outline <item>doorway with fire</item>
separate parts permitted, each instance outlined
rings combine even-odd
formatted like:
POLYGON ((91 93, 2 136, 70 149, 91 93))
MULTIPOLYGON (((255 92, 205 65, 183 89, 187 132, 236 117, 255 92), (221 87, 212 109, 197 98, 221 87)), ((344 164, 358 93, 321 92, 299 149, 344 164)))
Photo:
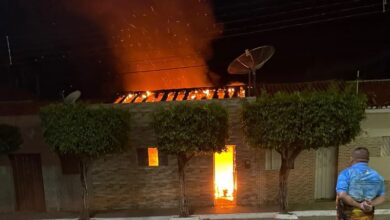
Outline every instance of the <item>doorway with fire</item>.
POLYGON ((225 207, 236 206, 236 191, 237 191, 235 163, 236 162, 235 155, 236 145, 227 145, 226 148, 227 150, 220 153, 215 153, 214 156, 214 205, 221 207, 221 206, 225 207))

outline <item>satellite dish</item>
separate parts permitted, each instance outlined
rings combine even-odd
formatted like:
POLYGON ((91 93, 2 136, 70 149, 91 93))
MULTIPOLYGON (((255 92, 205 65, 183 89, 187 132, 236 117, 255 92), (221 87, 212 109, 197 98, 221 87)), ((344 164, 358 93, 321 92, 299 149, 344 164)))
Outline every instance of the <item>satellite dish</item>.
POLYGON ((81 92, 78 90, 77 90, 73 92, 68 95, 64 98, 64 103, 68 104, 72 104, 76 102, 77 99, 81 96, 81 92))
POLYGON ((275 50, 273 46, 266 45, 264 46, 258 47, 250 50, 246 48, 245 52, 238 57, 229 65, 227 70, 229 74, 248 74, 248 94, 250 97, 250 91, 253 83, 254 89, 256 89, 256 71, 262 67, 274 54, 275 50))

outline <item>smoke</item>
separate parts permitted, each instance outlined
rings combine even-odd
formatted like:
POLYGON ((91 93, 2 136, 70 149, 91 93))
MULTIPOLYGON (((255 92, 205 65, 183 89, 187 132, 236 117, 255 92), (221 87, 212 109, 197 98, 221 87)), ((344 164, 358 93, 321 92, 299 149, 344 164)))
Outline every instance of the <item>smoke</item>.
POLYGON ((206 0, 120 0, 113 1, 109 0, 90 1, 85 0, 73 0, 66 3, 69 9, 97 23, 105 32, 115 57, 114 58, 118 76, 124 90, 149 90, 213 86, 209 78, 214 76, 209 72, 206 61, 212 54, 210 47, 211 40, 222 32, 222 27, 216 26, 210 2, 206 0))

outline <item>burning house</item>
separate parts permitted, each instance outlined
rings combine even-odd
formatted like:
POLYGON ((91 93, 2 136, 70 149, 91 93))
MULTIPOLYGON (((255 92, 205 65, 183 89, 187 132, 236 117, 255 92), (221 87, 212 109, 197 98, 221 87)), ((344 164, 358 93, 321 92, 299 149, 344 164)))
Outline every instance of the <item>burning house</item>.
MULTIPOLYGON (((179 184, 176 159, 159 151, 156 145, 153 129, 149 126, 152 112, 157 108, 171 102, 187 101, 220 102, 229 112, 229 138, 226 152, 199 156, 192 159, 186 168, 187 194, 191 207, 230 206, 262 206, 276 203, 278 194, 278 172, 280 165, 280 156, 273 150, 256 150, 249 147, 244 138, 241 123, 241 99, 250 99, 246 86, 239 84, 220 87, 219 77, 208 69, 207 61, 211 54, 210 43, 223 30, 215 21, 208 1, 145 1, 134 5, 129 1, 118 1, 102 0, 91 6, 88 1, 72 0, 65 3, 67 8, 95 22, 101 26, 110 41, 110 48, 114 54, 117 73, 116 78, 124 91, 133 91, 119 94, 111 104, 129 110, 132 115, 132 131, 127 152, 110 155, 95 161, 91 168, 89 188, 92 210, 174 208, 178 206, 179 184)), ((75 158, 61 157, 50 151, 43 139, 38 114, 39 105, 25 103, 7 103, 7 107, 0 108, 0 122, 20 127, 24 141, 21 149, 12 155, 0 157, 0 212, 34 210, 38 211, 53 210, 79 210, 81 202, 81 192, 78 163, 75 158)), ((369 147, 375 167, 383 171, 383 161, 390 162, 390 96, 380 96, 387 93, 390 84, 386 82, 371 82, 366 84, 372 109, 367 109, 367 117, 362 126, 366 132, 349 145, 336 148, 302 152, 296 160, 295 168, 291 172, 289 182, 289 203, 310 202, 321 199, 335 199, 336 173, 347 166, 350 151, 356 144, 369 147)), ((295 91, 305 87, 301 84, 266 85, 267 91, 295 91)), ((323 89, 322 84, 311 84, 316 89, 323 89)), ((390 175, 385 172, 388 185, 390 180, 390 175)))
MULTIPOLYGON (((256 150, 249 147, 244 139, 240 118, 241 101, 244 97, 244 86, 220 88, 212 88, 124 93, 115 100, 116 104, 132 113, 133 118, 130 145, 124 153, 109 155, 94 162, 90 175, 90 196, 92 208, 96 210, 166 208, 174 208, 178 206, 178 192, 177 163, 176 158, 159 151, 156 145, 153 130, 149 125, 151 119, 150 114, 158 107, 166 105, 171 101, 198 101, 209 102, 210 97, 225 106, 229 114, 229 129, 230 137, 227 141, 227 151, 219 154, 204 155, 193 158, 186 167, 187 195, 191 207, 232 206, 259 206, 276 204, 278 193, 278 171, 280 164, 280 158, 276 152, 269 150, 256 150)), ((25 141, 19 152, 0 158, 0 180, 2 184, 0 191, 0 212, 31 210, 78 210, 81 204, 78 162, 73 158, 61 157, 49 151, 43 139, 37 112, 39 106, 31 107, 32 104, 22 103, 23 107, 16 113, 5 108, 1 109, 0 122, 14 125, 20 127, 25 141)), ((388 82, 362 82, 361 87, 370 97, 370 108, 366 112, 367 119, 361 124, 365 132, 352 143, 338 148, 322 149, 315 151, 304 151, 296 160, 295 168, 291 171, 289 183, 289 203, 299 203, 324 199, 333 199, 336 173, 348 165, 350 149, 358 145, 367 146, 371 153, 371 164, 381 171, 389 184, 390 178, 384 166, 389 160, 389 136, 390 112, 387 107, 389 103, 385 93, 380 93, 379 90, 388 88, 388 82)), ((306 87, 301 84, 288 84, 284 85, 267 85, 268 91, 295 91, 306 87)), ((315 89, 322 89, 322 84, 311 84, 315 89)))

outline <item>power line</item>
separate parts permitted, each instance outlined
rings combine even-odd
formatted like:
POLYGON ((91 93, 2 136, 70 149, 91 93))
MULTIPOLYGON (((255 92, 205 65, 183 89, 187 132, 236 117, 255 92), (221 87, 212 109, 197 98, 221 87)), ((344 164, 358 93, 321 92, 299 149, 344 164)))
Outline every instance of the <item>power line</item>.
MULTIPOLYGON (((379 12, 365 12, 367 13, 352 14, 352 15, 336 17, 334 18, 330 18, 313 21, 306 22, 287 25, 269 28, 258 30, 247 32, 243 32, 236 34, 224 35, 216 38, 220 39, 227 38, 231 38, 250 35, 253 34, 271 31, 278 30, 307 25, 332 21, 339 20, 356 17, 367 15, 377 14, 379 12)), ((197 66, 190 66, 186 67, 181 67, 156 70, 139 71, 137 72, 148 72, 157 71, 168 70, 177 69, 188 68, 199 67, 197 66)), ((154 61, 154 59, 147 59, 147 61, 141 60, 141 59, 137 61, 133 61, 129 60, 128 62, 134 62, 143 61, 145 62, 150 61, 154 61)), ((23 65, 26 64, 32 64, 36 62, 29 63, 23 62, 25 63, 19 63, 23 65)), ((179 57, 176 59, 182 59, 181 55, 176 57, 179 57)), ((136 73, 137 71, 136 72, 126 72, 129 73, 136 73)), ((164 57, 160 59, 164 60, 164 57)), ((83 55, 78 55, 81 56, 83 55)))
MULTIPOLYGON (((291 11, 285 11, 273 13, 266 15, 250 17, 251 18, 238 19, 230 20, 228 19, 222 22, 216 24, 226 24, 244 21, 247 20, 251 20, 263 17, 282 15, 298 11, 313 9, 321 8, 330 7, 343 4, 355 3, 357 1, 350 1, 346 2, 344 1, 333 3, 324 4, 314 7, 306 7, 305 3, 299 2, 301 3, 296 3, 296 2, 289 4, 273 6, 265 7, 252 7, 251 9, 253 13, 259 10, 264 10, 272 8, 282 8, 288 5, 303 5, 304 7, 295 9, 291 11)), ((93 31, 84 32, 80 31, 76 31, 70 34, 69 32, 57 32, 61 29, 56 29, 56 32, 51 35, 45 35, 48 37, 52 36, 56 37, 60 36, 63 38, 74 36, 78 38, 88 38, 93 37, 92 39, 97 36, 100 37, 106 37, 102 31, 91 32, 93 31), (83 35, 79 36, 81 32, 83 35)), ((32 38, 35 36, 30 34, 28 35, 12 35, 13 38, 32 38)), ((230 16, 238 14, 240 12, 245 12, 247 15, 248 9, 244 9, 246 10, 240 11, 234 10, 234 12, 230 13, 230 16)), ((52 40, 58 40, 57 38, 52 40)), ((256 2, 255 5, 259 3, 256 2)))
MULTIPOLYGON (((234 23, 250 21, 255 20, 262 18, 272 17, 281 16, 285 16, 289 14, 293 14, 297 12, 301 12, 310 10, 314 10, 330 8, 338 5, 347 4, 346 2, 335 2, 337 3, 332 3, 325 5, 314 6, 306 7, 299 8, 291 10, 279 11, 274 13, 262 15, 257 16, 257 15, 240 19, 231 20, 221 22, 221 24, 228 25, 234 23)), ((355 8, 350 8, 353 9, 355 8)))
MULTIPOLYGON (((247 30, 250 28, 257 28, 263 26, 281 24, 296 21, 305 20, 317 17, 323 17, 329 15, 324 13, 291 19, 287 19, 279 21, 257 24, 259 25, 253 25, 240 28, 235 28, 225 29, 225 34, 215 37, 218 38, 226 38, 245 35, 252 33, 258 33, 270 31, 283 29, 291 27, 300 26, 307 24, 322 23, 328 21, 339 20, 345 18, 355 17, 373 14, 376 14, 376 10, 372 12, 352 14, 348 16, 340 16, 333 18, 324 19, 320 19, 317 21, 304 22, 286 25, 281 25, 277 27, 272 27, 250 31, 247 30), (241 32, 236 34, 226 34, 230 32, 241 32)), ((80 43, 72 45, 60 45, 56 47, 63 48, 64 53, 71 51, 81 51, 86 52, 90 51, 94 53, 101 51, 104 53, 105 51, 109 51, 115 48, 126 48, 126 46, 120 46, 116 47, 112 46, 100 47, 93 47, 89 46, 87 50, 81 47, 86 45, 85 44, 80 43)), ((39 44, 38 42, 38 47, 32 48, 27 48, 25 47, 22 49, 15 48, 13 52, 16 55, 20 53, 28 52, 32 50, 36 50, 41 51, 50 50, 52 49, 47 47, 45 48, 39 47, 43 43, 39 44)), ((153 48, 151 49, 143 49, 143 51, 157 51, 153 48)), ((359 9, 357 8, 347 9, 350 10, 359 9)), ((331 13, 341 13, 339 11, 331 13)), ((369 5, 365 7, 370 7, 369 5)))
POLYGON ((136 73, 151 72, 155 72, 171 70, 184 69, 192 68, 209 67, 206 65, 194 65, 192 66, 187 66, 177 67, 167 68, 163 68, 148 70, 132 71, 128 71, 118 73, 120 74, 132 74, 136 73))
MULTIPOLYGON (((285 23, 289 22, 302 20, 315 18, 316 17, 321 17, 332 16, 332 14, 338 14, 343 13, 364 9, 375 8, 372 10, 376 11, 375 7, 378 6, 378 13, 379 11, 379 6, 382 5, 378 3, 376 4, 366 5, 350 8, 343 9, 335 11, 325 12, 318 13, 313 15, 303 16, 292 18, 280 20, 278 20, 270 22, 256 22, 257 24, 249 26, 252 27, 258 27, 262 26, 279 24, 284 22, 285 23)), ((225 29, 225 33, 230 30, 235 30, 239 31, 243 29, 247 29, 248 25, 242 25, 238 28, 234 28, 228 29, 230 28, 225 29)), ((253 19, 251 19, 251 21, 256 21, 253 19)))
MULTIPOLYGON (((270 32, 268 31, 280 30, 295 27, 313 24, 328 22, 339 20, 356 17, 372 15, 376 14, 380 14, 382 12, 374 11, 369 11, 371 12, 360 13, 347 15, 345 16, 340 16, 331 18, 321 19, 313 21, 309 21, 305 22, 292 24, 288 25, 282 25, 277 27, 273 27, 244 32, 241 28, 241 33, 224 35, 215 37, 218 39, 229 38, 235 37, 244 36, 257 33, 270 32)), ((309 16, 305 18, 309 18, 313 16, 309 16)))
MULTIPOLYGON (((363 13, 353 14, 346 16, 341 16, 332 18, 322 19, 314 21, 310 21, 306 22, 298 23, 287 25, 256 30, 248 32, 243 32, 235 34, 224 35, 217 38, 227 38, 243 36, 252 34, 259 33, 276 30, 280 30, 288 28, 302 26, 312 24, 327 22, 349 18, 367 15, 375 14, 379 13, 374 11, 375 12, 369 12, 363 13)), ((168 60, 166 59, 177 57, 177 59, 183 59, 184 56, 171 56, 167 58, 163 57, 159 58, 149 58, 148 61, 163 60, 168 60)), ((129 60, 129 62, 147 62, 143 59, 138 59, 140 60, 129 60)), ((88 54, 80 54, 74 53, 73 55, 84 56, 88 54)), ((90 54, 96 53, 95 52, 99 49, 93 49, 93 50, 90 54)), ((103 48, 103 50, 108 50, 114 48, 106 47, 108 48, 103 48)), ((45 55, 46 58, 49 55, 45 55)), ((154 50, 149 50, 152 51, 154 50)))
MULTIPOLYGON (((263 26, 281 24, 276 27, 271 27, 260 29, 256 29, 251 31, 247 31, 248 27, 246 28, 242 28, 228 29, 224 30, 227 32, 232 32, 237 31, 241 33, 226 34, 216 38, 227 38, 247 35, 251 34, 283 29, 311 24, 320 23, 349 18, 353 17, 364 16, 378 13, 375 11, 371 11, 363 13, 358 13, 342 16, 333 17, 329 18, 303 22, 300 20, 305 20, 317 17, 321 17, 328 16, 331 14, 336 14, 347 11, 352 11, 356 9, 368 8, 376 6, 376 4, 372 4, 363 6, 350 8, 333 12, 300 17, 291 19, 286 19, 278 21, 259 24, 260 25, 256 25, 248 26, 251 28, 258 28, 263 26), (296 21, 301 21, 300 23, 295 23, 283 25, 283 23, 294 22, 298 22, 296 21)), ((96 55, 96 52, 102 51, 103 54, 108 50, 114 49, 114 47, 101 47, 100 48, 94 47, 94 49, 87 50, 82 52, 92 53, 90 54, 96 55)), ((47 49, 38 48, 37 50, 43 51, 46 50, 51 50, 46 48, 47 49)), ((22 50, 17 50, 16 53, 17 55, 19 52, 23 53, 22 50)), ((147 51, 156 51, 156 49, 151 49, 147 51)), ((175 56, 181 60, 182 56, 175 56)), ((75 51, 74 49, 70 49, 71 52, 75 51)), ((147 60, 156 60, 154 58, 147 60)), ((135 60, 136 61, 128 61, 131 62, 139 62, 135 60)), ((87 54, 83 54, 80 56, 84 56, 87 54)), ((73 56, 78 54, 76 52, 73 56)), ((29 49, 23 49, 26 51, 29 49)), ((70 51, 65 49, 64 51, 70 51)), ((45 56, 50 56, 49 54, 45 56)), ((75 47, 74 45, 71 46, 75 47)))

